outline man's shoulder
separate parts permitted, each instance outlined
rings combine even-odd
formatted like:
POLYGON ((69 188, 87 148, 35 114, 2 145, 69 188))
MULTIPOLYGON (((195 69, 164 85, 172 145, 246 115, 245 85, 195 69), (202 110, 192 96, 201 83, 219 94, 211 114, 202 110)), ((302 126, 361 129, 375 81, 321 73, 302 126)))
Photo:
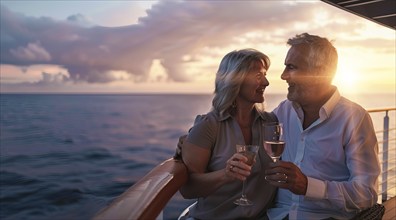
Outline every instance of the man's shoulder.
POLYGON ((287 111, 292 109, 293 108, 293 104, 290 100, 286 99, 286 100, 281 101, 279 105, 272 111, 276 114, 278 114, 276 113, 287 111))
POLYGON ((359 104, 345 97, 341 96, 340 100, 337 104, 337 107, 339 111, 346 112, 353 112, 354 114, 359 113, 364 114, 368 113, 366 112, 368 111, 359 104))
POLYGON ((280 102, 279 106, 286 107, 291 107, 293 104, 293 102, 287 99, 284 100, 280 102))

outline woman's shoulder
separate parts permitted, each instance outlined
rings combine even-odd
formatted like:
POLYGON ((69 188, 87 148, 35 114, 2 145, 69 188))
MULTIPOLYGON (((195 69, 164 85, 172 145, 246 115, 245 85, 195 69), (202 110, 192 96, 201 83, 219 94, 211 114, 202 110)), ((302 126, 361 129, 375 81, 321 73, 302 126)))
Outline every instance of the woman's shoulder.
POLYGON ((218 113, 214 111, 211 111, 205 114, 200 114, 196 116, 194 123, 194 125, 201 124, 205 124, 207 126, 216 126, 219 120, 219 115, 218 113))
POLYGON ((216 140, 218 128, 219 127, 216 114, 209 112, 210 113, 197 115, 193 126, 190 130, 187 137, 187 141, 198 146, 206 148, 211 148, 213 147, 216 140))

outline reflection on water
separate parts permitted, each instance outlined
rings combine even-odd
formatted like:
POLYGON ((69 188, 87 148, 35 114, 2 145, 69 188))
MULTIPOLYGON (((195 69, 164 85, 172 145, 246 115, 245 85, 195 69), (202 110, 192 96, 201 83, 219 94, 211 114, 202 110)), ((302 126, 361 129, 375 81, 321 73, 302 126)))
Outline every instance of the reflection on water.
MULTIPOLYGON (((92 95, 1 95, 1 168, 0 219, 88 219, 115 197, 118 196, 160 162, 171 157, 178 139, 190 126, 195 115, 199 112, 207 112, 211 96, 162 96, 92 95)), ((183 200, 179 197, 164 214, 166 218, 174 218, 167 213, 178 213, 183 200)))
MULTIPOLYGON (((211 95, 7 95, 1 94, 0 99, 1 108, 0 121, 0 189, 0 219, 90 219, 93 215, 143 176, 156 165, 172 156, 179 136, 185 133, 192 124, 196 114, 206 113, 210 108, 211 95)), ((175 219, 181 211, 193 201, 183 200, 178 192, 164 210, 164 219, 175 219)), ((273 109, 279 101, 283 99, 284 95, 267 95, 266 100, 272 100, 267 109, 273 109)), ((395 99, 392 94, 389 99, 395 99)))

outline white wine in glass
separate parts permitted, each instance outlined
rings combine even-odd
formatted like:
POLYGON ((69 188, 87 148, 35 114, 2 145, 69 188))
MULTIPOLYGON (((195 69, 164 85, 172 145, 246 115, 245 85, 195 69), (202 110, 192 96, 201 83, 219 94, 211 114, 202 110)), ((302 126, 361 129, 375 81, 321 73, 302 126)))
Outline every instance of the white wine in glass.
MULTIPOLYGON (((273 162, 277 162, 280 158, 284 150, 285 146, 285 142, 283 138, 283 128, 281 123, 275 122, 274 123, 264 124, 264 140, 263 142, 264 148, 266 152, 273 161, 273 162)), ((283 181, 277 181, 280 182, 285 182, 283 181)))
MULTIPOLYGON (((236 148, 237 152, 245 156, 248 160, 246 163, 247 165, 252 166, 256 156, 259 149, 259 146, 255 145, 236 145, 236 148)), ((253 205, 253 202, 248 199, 245 193, 245 185, 246 181, 247 180, 243 181, 242 190, 242 196, 238 199, 234 201, 234 204, 242 206, 249 206, 253 205)))
POLYGON ((273 162, 277 162, 280 158, 284 150, 285 144, 285 142, 283 141, 264 141, 264 146, 265 150, 270 157, 272 158, 273 162))
POLYGON ((282 123, 274 122, 270 122, 272 123, 268 123, 264 124, 264 135, 263 142, 264 148, 267 154, 272 158, 273 162, 277 162, 280 158, 282 153, 283 153, 285 145, 285 143, 283 139, 283 125, 282 123))

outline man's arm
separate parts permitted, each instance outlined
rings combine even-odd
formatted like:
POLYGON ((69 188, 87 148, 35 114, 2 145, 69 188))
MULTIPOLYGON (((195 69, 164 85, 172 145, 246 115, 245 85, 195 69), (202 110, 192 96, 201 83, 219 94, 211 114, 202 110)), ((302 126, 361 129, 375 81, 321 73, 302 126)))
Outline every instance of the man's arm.
POLYGON ((271 184, 281 188, 288 189, 295 194, 300 195, 305 195, 306 199, 319 200, 326 200, 335 207, 349 211, 354 210, 361 210, 373 206, 377 201, 377 179, 380 172, 380 167, 378 157, 378 146, 377 141, 371 120, 367 112, 360 121, 351 126, 350 133, 350 139, 344 148, 345 152, 347 166, 351 177, 346 181, 329 181, 316 179, 305 175, 301 171, 297 166, 290 162, 280 161, 274 164, 270 164, 270 169, 266 170, 267 180, 271 181, 271 184), (283 175, 277 175, 277 173, 287 174, 287 182, 277 182, 284 180, 283 175))
POLYGON ((367 111, 362 119, 351 128, 351 138, 345 147, 346 161, 350 174, 350 179, 345 182, 340 182, 330 181, 326 182, 326 198, 338 207, 348 210, 369 208, 377 202, 378 177, 380 173, 380 166, 378 156, 378 145, 375 133, 371 119, 367 111))

